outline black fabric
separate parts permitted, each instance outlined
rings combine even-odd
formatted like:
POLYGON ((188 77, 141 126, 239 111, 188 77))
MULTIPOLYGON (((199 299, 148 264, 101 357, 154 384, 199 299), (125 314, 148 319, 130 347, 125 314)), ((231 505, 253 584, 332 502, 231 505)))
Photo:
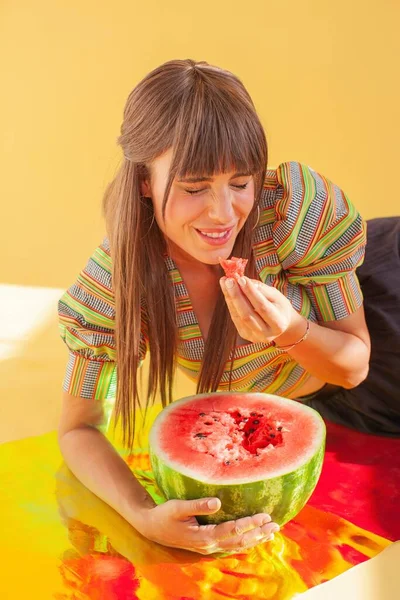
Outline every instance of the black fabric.
POLYGON ((367 379, 355 388, 348 389, 332 387, 328 389, 324 388, 312 398, 306 399, 304 403, 316 409, 324 417, 334 422, 352 427, 361 431, 400 438, 400 216, 368 220, 367 225, 367 245, 364 263, 357 271, 364 297, 364 304, 366 319, 371 338, 371 350, 370 369, 367 379))

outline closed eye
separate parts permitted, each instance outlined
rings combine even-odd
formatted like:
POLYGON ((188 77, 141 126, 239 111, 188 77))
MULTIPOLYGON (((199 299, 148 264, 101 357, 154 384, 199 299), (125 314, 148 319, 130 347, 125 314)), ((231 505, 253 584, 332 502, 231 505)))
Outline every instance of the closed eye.
MULTIPOLYGON (((204 191, 204 189, 195 190, 191 190, 185 189, 185 192, 189 194, 194 195, 204 191)), ((232 187, 234 187, 238 189, 245 189, 248 187, 248 183, 241 185, 232 185, 232 187)))

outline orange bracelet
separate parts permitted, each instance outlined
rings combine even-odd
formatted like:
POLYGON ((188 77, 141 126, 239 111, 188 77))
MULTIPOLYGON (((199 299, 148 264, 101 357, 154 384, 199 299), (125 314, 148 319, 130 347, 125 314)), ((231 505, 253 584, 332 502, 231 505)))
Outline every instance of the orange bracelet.
POLYGON ((297 341, 294 344, 290 345, 282 346, 278 346, 273 340, 272 344, 278 349, 281 350, 286 351, 290 350, 303 341, 308 337, 310 329, 310 322, 307 318, 307 323, 306 330, 303 336, 297 341))

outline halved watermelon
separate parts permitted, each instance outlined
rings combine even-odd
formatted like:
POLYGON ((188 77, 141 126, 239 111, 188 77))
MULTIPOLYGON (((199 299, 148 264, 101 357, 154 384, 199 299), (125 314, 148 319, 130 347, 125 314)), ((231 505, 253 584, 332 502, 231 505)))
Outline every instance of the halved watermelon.
POLYGON ((225 272, 226 277, 231 278, 236 274, 240 277, 244 275, 244 270, 248 261, 248 259, 233 257, 230 259, 220 259, 219 261, 221 265, 225 272))
POLYGON ((314 490, 321 472, 325 447, 325 425, 320 415, 314 410, 295 401, 260 393, 217 393, 188 396, 169 405, 157 416, 152 426, 149 439, 151 463, 157 484, 167 499, 192 499, 204 497, 218 497, 222 504, 221 509, 213 515, 197 517, 200 523, 217 523, 263 512, 270 514, 273 520, 281 525, 293 518, 305 504, 314 490))

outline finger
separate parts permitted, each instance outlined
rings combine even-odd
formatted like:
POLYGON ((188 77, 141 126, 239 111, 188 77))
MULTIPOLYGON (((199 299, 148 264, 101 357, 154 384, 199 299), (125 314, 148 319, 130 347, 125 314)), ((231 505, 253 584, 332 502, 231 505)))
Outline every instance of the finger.
POLYGON ((279 528, 279 527, 276 523, 272 523, 270 514, 264 513, 258 513, 255 515, 246 517, 221 523, 217 525, 213 524, 199 526, 198 531, 198 537, 203 537, 207 544, 207 549, 213 544, 219 545, 222 540, 233 537, 238 540, 242 534, 255 529, 259 529, 265 525, 271 524, 279 528))
POLYGON ((227 521, 216 526, 215 530, 215 534, 219 540, 225 539, 233 536, 237 537, 248 531, 261 527, 266 524, 271 523, 271 518, 268 514, 260 513, 251 517, 246 517, 236 520, 227 521))
MULTIPOLYGON (((239 284, 232 278, 222 278, 221 282, 221 286, 224 293, 227 304, 233 318, 239 319, 251 322, 253 322, 252 316, 256 317, 259 316, 255 314, 254 309, 249 298, 243 293, 239 284)), ((254 323, 258 323, 262 328, 262 322, 255 318, 254 323)))
MULTIPOLYGON (((274 539, 275 535, 273 532, 272 534, 266 537, 256 538, 254 541, 250 542, 236 551, 236 553, 238 553, 249 550, 261 544, 267 543, 272 541, 274 539)), ((232 554, 232 551, 229 552, 232 554)))
POLYGON ((229 288, 226 287, 226 282, 227 278, 221 278, 221 285, 230 314, 237 329, 244 339, 247 339, 245 334, 257 334, 263 338, 271 332, 265 329, 265 324, 260 316, 256 314, 250 303, 240 291, 238 284, 232 279, 228 280, 233 282, 233 287, 229 288))
POLYGON ((257 290, 266 298, 272 303, 276 303, 285 298, 284 294, 276 288, 261 281, 256 279, 252 279, 246 276, 236 278, 238 282, 243 293, 245 292, 246 285, 250 284, 253 288, 257 290))
POLYGON ((273 539, 274 535, 280 528, 278 524, 271 521, 271 517, 263 512, 254 516, 227 522, 219 525, 212 525, 200 526, 193 538, 193 531, 189 533, 187 540, 191 539, 191 548, 197 548, 198 552, 205 554, 211 554, 217 552, 238 552, 251 547, 259 543, 268 541, 273 539))
POLYGON ((250 303, 242 292, 239 286, 236 281, 232 278, 222 277, 220 280, 220 284, 226 300, 227 304, 234 308, 234 313, 238 314, 237 308, 241 306, 244 308, 250 308, 250 303))
MULTIPOLYGON (((272 302, 262 293, 260 288, 253 283, 253 281, 247 278, 240 278, 239 285, 251 305, 257 313, 261 316, 264 321, 270 325, 283 325, 284 316, 279 309, 278 305, 272 302)), ((269 287, 264 285, 263 287, 269 287)))
POLYGON ((177 520, 198 515, 206 515, 215 513, 221 508, 221 501, 217 498, 202 498, 204 499, 186 500, 171 500, 169 501, 172 513, 177 520))
POLYGON ((279 525, 270 521, 269 515, 257 515, 257 517, 252 523, 252 518, 246 518, 235 521, 227 522, 214 527, 214 531, 209 535, 203 537, 204 531, 208 526, 201 526, 198 532, 198 536, 195 544, 198 548, 199 552, 207 554, 218 552, 238 552, 263 542, 268 541, 273 539, 274 535, 279 529, 279 525), (255 522, 260 525, 254 527, 255 522), (221 529, 223 525, 226 529, 221 529))
POLYGON ((238 550, 250 547, 264 541, 272 539, 272 535, 279 531, 279 526, 275 523, 271 522, 259 527, 255 528, 240 535, 225 539, 219 542, 219 546, 223 549, 238 549, 238 550))
POLYGON ((282 293, 272 287, 265 284, 258 280, 254 280, 244 276, 237 278, 237 284, 243 294, 253 306, 255 301, 262 302, 264 299, 268 301, 272 304, 276 304, 277 300, 282 297, 282 293))

